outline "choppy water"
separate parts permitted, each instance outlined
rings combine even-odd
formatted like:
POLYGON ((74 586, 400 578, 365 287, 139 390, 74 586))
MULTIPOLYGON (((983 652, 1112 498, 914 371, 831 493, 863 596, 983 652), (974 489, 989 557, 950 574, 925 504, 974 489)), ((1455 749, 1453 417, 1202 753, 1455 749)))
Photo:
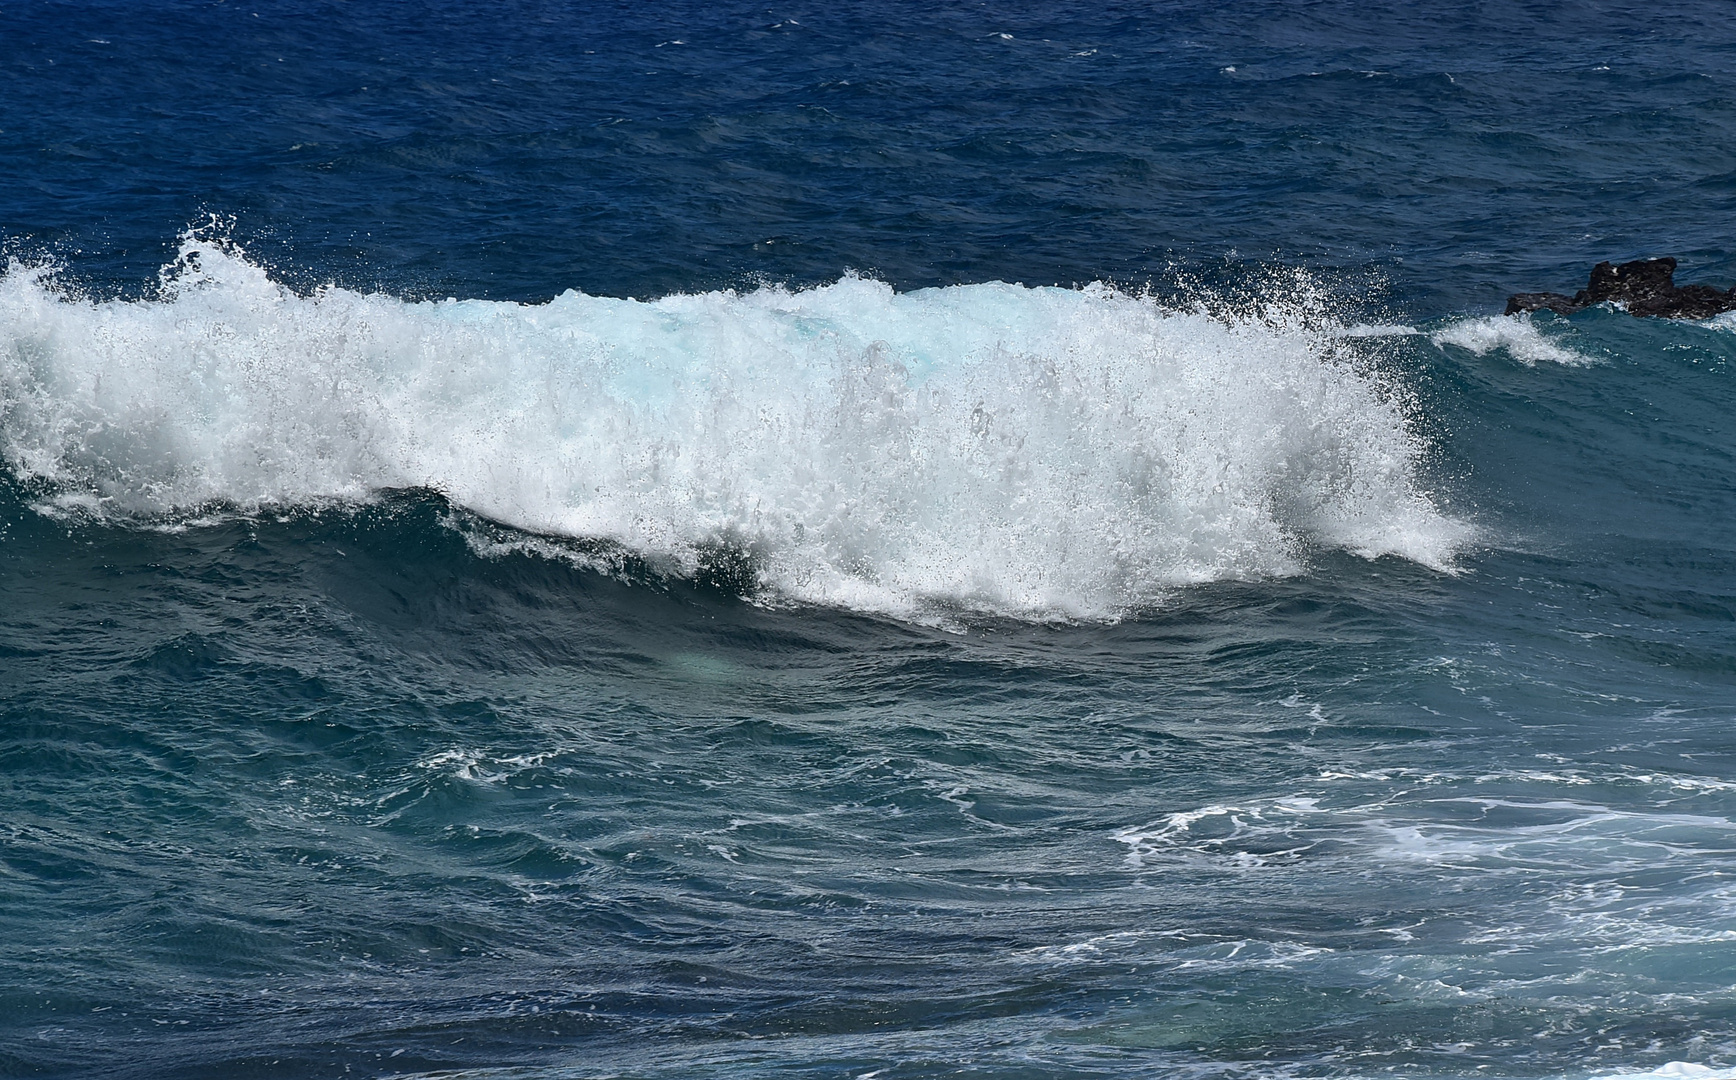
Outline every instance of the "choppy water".
POLYGON ((1673 253, 1685 279, 1729 285, 1736 111, 1730 10, 1202 7, 696 8, 237 6, 38 5, 0 10, 0 413, 0 1071, 26 1077, 642 1076, 1726 1077, 1736 1062, 1736 369, 1736 322, 1495 316, 1507 291, 1575 287, 1593 260, 1673 253))

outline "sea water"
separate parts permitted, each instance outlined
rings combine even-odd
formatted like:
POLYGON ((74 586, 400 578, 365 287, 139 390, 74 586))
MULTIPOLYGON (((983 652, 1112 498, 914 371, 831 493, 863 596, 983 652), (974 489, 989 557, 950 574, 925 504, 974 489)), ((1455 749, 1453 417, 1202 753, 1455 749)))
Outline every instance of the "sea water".
POLYGON ((0 1075, 79 1077, 1640 1077, 1721 1080, 1736 1062, 1736 320, 1644 321, 1615 309, 1502 317, 1507 292, 1578 287, 1593 261, 1674 254, 1682 281, 1736 281, 1736 14, 1723 6, 1467 9, 1446 5, 670 5, 40 4, 0 11, 0 1075))

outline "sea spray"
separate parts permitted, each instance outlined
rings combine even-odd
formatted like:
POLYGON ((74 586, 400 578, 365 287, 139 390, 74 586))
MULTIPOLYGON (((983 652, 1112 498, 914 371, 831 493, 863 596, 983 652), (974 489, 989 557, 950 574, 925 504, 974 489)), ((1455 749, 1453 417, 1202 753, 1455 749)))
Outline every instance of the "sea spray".
POLYGON ((365 499, 387 488, 429 487, 481 516, 533 533, 604 540, 688 574, 721 549, 738 553, 750 585, 776 597, 908 616, 935 604, 1028 617, 1117 618, 1185 584, 1296 573, 1314 543, 1446 569, 1468 530, 1438 512, 1416 478, 1423 445, 1389 392, 1357 361, 1342 330, 1281 307, 1237 317, 1174 309, 1100 285, 1071 290, 992 283, 903 292, 855 275, 818 288, 686 293, 648 302, 565 293, 546 304, 411 301, 331 287, 298 296, 236 250, 189 236, 155 299, 91 301, 56 288, 46 273, 15 264, 0 283, 0 451, 16 477, 52 488, 49 504, 123 517, 157 518, 217 504, 242 508, 365 499))

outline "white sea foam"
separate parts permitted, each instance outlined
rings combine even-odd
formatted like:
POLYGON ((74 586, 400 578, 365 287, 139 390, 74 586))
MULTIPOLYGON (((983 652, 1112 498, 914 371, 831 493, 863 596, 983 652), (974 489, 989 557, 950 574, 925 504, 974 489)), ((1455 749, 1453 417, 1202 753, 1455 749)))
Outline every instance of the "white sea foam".
POLYGON ((1570 366, 1588 366, 1593 360, 1560 344, 1542 332, 1528 316, 1490 316, 1462 319, 1433 332, 1429 338, 1438 346, 1456 346, 1482 357, 1499 348, 1526 366, 1548 363, 1570 366))
POLYGON ((1419 336, 1423 332, 1415 328, 1400 324, 1355 324, 1343 328, 1339 332, 1346 338, 1386 338, 1419 336))
MULTIPOLYGON (((1136 871, 1178 863, 1225 868, 1254 868, 1347 859, 1397 870, 1426 866, 1442 871, 1531 873, 1538 865, 1606 871, 1646 869, 1685 860, 1726 860, 1736 853, 1731 843, 1732 820, 1720 814, 1693 813, 1659 806, 1636 810, 1562 797, 1498 796, 1479 791, 1492 777, 1430 775, 1398 770, 1383 774, 1321 773, 1325 785, 1344 779, 1397 781, 1402 787, 1368 793, 1345 803, 1320 792, 1249 800, 1236 805, 1218 803, 1172 812, 1157 820, 1114 831, 1111 838, 1126 846, 1125 867, 1136 871), (1463 786, 1467 794, 1423 793, 1431 784, 1463 786)), ((1501 775, 1533 784, 1540 778, 1523 772, 1501 775)), ((1720 941, 1731 931, 1722 925, 1715 929, 1720 941)))
POLYGON ((1736 1080, 1736 1068, 1726 1067, 1713 1067, 1687 1062, 1673 1061, 1652 1070, 1607 1074, 1594 1078, 1594 1080, 1736 1080))
POLYGON ((1389 392, 1360 366, 1342 332, 1279 310, 1237 320, 1179 311, 1099 285, 1075 291, 991 283, 903 293, 855 276, 821 288, 679 295, 648 302, 567 293, 542 306, 480 301, 415 302, 334 288, 297 296, 235 251, 190 238, 157 300, 95 302, 64 295, 44 273, 14 264, 0 283, 0 454, 17 477, 53 484, 63 507, 159 519, 213 503, 252 507, 366 498, 386 488, 433 487, 477 514, 537 534, 604 539, 684 573, 720 543, 748 552, 769 595, 911 616, 939 603, 1029 617, 1117 617, 1188 583, 1295 573, 1311 544, 1448 568, 1468 529, 1436 511, 1414 475, 1423 448, 1389 392))

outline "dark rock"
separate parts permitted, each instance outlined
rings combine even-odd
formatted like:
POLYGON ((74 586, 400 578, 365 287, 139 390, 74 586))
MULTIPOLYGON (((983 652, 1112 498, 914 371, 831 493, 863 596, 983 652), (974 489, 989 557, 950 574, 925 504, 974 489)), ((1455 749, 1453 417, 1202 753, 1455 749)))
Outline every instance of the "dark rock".
POLYGON ((1702 319, 1736 308, 1736 288, 1726 292, 1704 285, 1677 286, 1672 282, 1677 260, 1665 257, 1617 264, 1602 261, 1592 269, 1588 286, 1571 297, 1547 292, 1516 294, 1509 299, 1506 309, 1508 315, 1545 309, 1566 315, 1599 303, 1615 303, 1636 316, 1702 319))
POLYGON ((1585 305, 1576 302, 1575 298, 1564 294, 1549 292, 1518 293, 1509 298, 1505 311, 1507 315, 1546 309, 1565 315, 1578 311, 1585 305))

